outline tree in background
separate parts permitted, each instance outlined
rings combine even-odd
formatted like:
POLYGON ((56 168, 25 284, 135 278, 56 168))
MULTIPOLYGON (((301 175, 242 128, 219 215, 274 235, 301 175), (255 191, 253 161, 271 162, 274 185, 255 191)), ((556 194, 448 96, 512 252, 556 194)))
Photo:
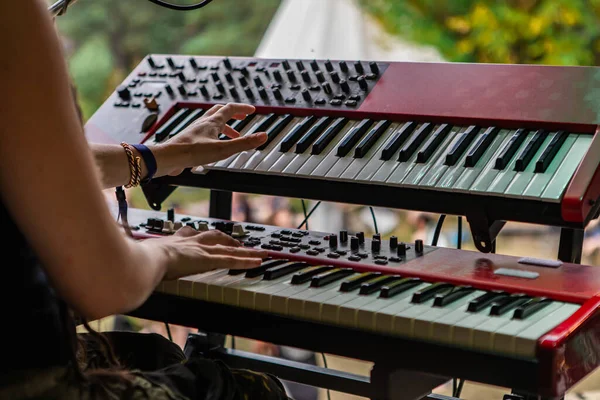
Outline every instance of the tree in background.
POLYGON ((221 0, 199 10, 187 12, 169 10, 141 0, 112 0, 94 1, 78 1, 64 16, 57 18, 57 25, 66 42, 69 55, 69 68, 79 92, 80 102, 85 118, 89 118, 115 88, 140 61, 147 53, 159 53, 250 56, 254 53, 281 0, 221 0))
POLYGON ((419 43, 436 47, 448 61, 463 62, 570 65, 597 65, 600 60, 600 0, 358 0, 364 9, 375 17, 389 32, 419 43))

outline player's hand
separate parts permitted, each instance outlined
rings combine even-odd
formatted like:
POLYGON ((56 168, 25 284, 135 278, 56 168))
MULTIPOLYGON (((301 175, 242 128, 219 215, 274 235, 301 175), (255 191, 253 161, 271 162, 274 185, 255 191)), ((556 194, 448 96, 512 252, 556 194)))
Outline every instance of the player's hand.
POLYGON ((190 227, 184 227, 171 236, 147 240, 141 243, 162 246, 166 250, 169 260, 164 280, 171 280, 186 276, 202 273, 217 269, 247 269, 260 266, 263 260, 269 254, 263 250, 257 250, 243 247, 240 242, 226 234, 216 230, 205 232, 198 232, 190 227))
MULTIPOLYGON (((242 120, 255 111, 255 107, 247 104, 229 103, 225 105, 217 105, 208 110, 201 118, 197 120, 179 134, 169 140, 166 144, 173 145, 179 145, 187 147, 185 153, 189 159, 188 163, 190 168, 204 165, 225 159, 240 152, 253 149, 261 145, 267 140, 266 132, 259 132, 241 137, 239 132, 230 127, 227 122, 232 119, 242 120), (232 139, 229 140, 221 140, 217 137, 222 133, 232 139)), ((183 170, 178 170, 170 173, 170 175, 179 175, 183 170)))

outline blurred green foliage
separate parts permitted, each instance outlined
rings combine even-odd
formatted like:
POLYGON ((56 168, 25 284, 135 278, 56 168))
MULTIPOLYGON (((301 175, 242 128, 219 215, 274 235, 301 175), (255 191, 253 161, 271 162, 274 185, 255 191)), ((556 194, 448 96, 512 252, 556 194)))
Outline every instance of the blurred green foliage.
MULTIPOLYGON (((80 102, 85 119, 89 118, 114 89, 147 53, 159 53, 250 56, 254 53, 281 0, 216 0, 208 6, 198 10, 187 12, 169 10, 142 0, 80 0, 70 8, 66 14, 57 18, 57 26, 66 43, 70 69, 80 95, 80 102)), ((178 0, 178 4, 188 4, 197 2, 178 0)))
POLYGON ((448 61, 466 62, 534 64, 565 65, 598 65, 600 58, 600 0, 359 0, 362 6, 386 27, 389 32, 410 40, 437 48, 448 61))

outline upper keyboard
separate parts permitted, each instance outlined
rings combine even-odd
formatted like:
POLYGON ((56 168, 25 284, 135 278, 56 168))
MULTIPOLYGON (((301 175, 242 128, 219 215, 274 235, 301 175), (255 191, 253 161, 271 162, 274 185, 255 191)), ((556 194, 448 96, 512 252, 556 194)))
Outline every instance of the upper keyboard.
POLYGON ((592 96, 596 67, 555 67, 551 66, 310 60, 267 60, 263 59, 153 55, 145 58, 85 126, 89 141, 112 142, 163 142, 181 131, 214 104, 234 101, 257 105, 256 114, 234 125, 243 135, 266 130, 270 141, 259 149, 186 172, 178 177, 160 178, 160 182, 212 188, 366 204, 466 215, 471 220, 509 220, 581 227, 595 216, 600 189, 600 139, 596 139, 597 107, 592 96))

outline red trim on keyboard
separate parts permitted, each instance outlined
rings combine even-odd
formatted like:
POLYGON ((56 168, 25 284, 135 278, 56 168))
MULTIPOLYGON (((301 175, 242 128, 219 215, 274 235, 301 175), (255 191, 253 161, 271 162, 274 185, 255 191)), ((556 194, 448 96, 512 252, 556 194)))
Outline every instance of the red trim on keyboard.
MULTIPOLYGON (((312 256, 273 251, 269 251, 270 256, 308 262, 313 265, 330 265, 343 268, 351 268, 360 272, 372 271, 388 274, 399 274, 409 277, 417 277, 427 281, 437 282, 441 281, 459 285, 468 285, 484 290, 501 290, 514 293, 526 293, 533 296, 542 296, 565 302, 583 303, 597 294, 600 286, 600 270, 593 267, 565 263, 559 268, 551 268, 519 264, 520 257, 494 254, 483 254, 478 252, 445 248, 437 248, 437 250, 398 266, 389 265, 385 266, 363 261, 353 262, 344 258, 330 259, 323 254, 319 256, 312 256), (499 267, 540 273, 536 279, 519 278, 494 274, 499 267)), ((141 238, 155 237, 154 235, 140 232, 134 233, 141 238)))
POLYGON ((572 180, 566 190, 563 199, 561 212, 564 220, 570 222, 582 223, 587 219, 594 202, 596 202, 600 196, 600 128, 599 126, 587 152, 574 175, 572 180))
POLYGON ((563 322, 538 340, 538 357, 540 364, 539 376, 540 380, 540 387, 545 391, 544 395, 553 397, 562 395, 576 383, 598 367, 600 363, 600 313, 598 309, 600 305, 600 296, 595 296, 583 304, 576 312, 563 322))

